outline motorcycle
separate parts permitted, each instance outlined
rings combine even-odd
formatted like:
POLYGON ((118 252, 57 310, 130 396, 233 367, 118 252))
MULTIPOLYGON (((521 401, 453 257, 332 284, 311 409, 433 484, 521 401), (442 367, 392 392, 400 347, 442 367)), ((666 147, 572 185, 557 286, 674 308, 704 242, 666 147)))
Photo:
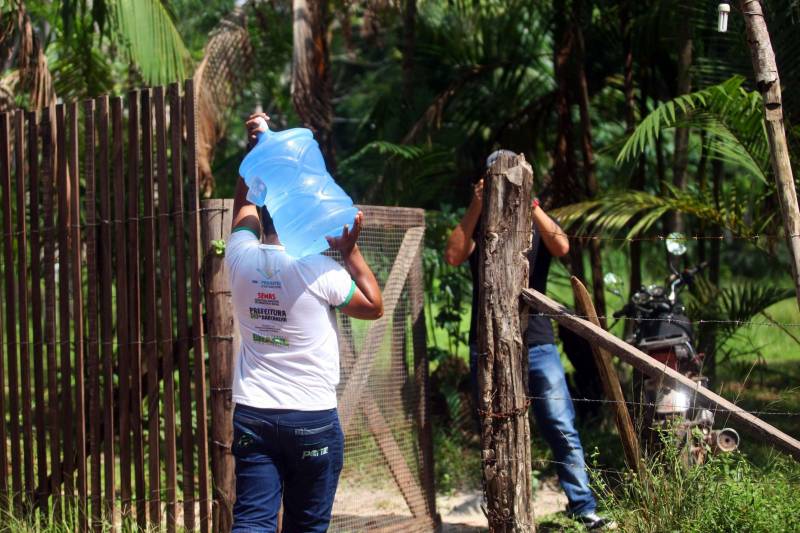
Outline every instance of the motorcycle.
MULTIPOLYGON (((631 320, 633 326, 625 340, 666 366, 684 375, 702 387, 708 388, 708 378, 702 374, 704 354, 695 351, 693 329, 679 294, 692 284, 694 278, 707 265, 703 264, 679 271, 670 263, 671 273, 664 285, 643 286, 633 293, 624 307, 613 314, 614 318, 631 320)), ((732 428, 713 429, 715 418, 713 411, 693 406, 690 390, 667 388, 659 378, 648 377, 635 370, 633 385, 639 399, 634 404, 634 416, 649 447, 657 448, 665 435, 674 437, 688 464, 699 464, 704 462, 708 452, 723 453, 735 451, 739 447, 740 439, 738 433, 732 428)), ((667 248, 671 255, 679 256, 687 252, 681 236, 673 234, 666 240, 667 248)), ((621 292, 614 288, 620 280, 610 272, 605 283, 621 298, 621 292)))

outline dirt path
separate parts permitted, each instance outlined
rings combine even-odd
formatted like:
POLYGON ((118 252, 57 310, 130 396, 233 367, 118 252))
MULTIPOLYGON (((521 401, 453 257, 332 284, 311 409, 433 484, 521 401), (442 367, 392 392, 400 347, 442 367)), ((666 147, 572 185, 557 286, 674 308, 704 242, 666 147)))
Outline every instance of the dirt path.
MULTIPOLYGON (((437 507, 443 521, 443 533, 476 533, 488 531, 487 521, 481 508, 483 501, 483 493, 479 491, 471 491, 469 492, 458 492, 450 496, 441 496, 437 498, 437 507)), ((567 500, 557 483, 556 477, 551 479, 543 480, 535 495, 534 506, 534 511, 537 518, 563 511, 567 505, 567 500)))

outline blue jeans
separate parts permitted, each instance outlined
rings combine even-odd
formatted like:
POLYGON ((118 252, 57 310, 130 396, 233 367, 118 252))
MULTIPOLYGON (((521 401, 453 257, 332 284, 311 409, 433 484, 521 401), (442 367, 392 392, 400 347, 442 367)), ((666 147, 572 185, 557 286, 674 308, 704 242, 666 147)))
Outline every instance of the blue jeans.
POLYGON ((277 531, 277 518, 282 498, 284 507, 282 531, 286 533, 324 532, 328 530, 335 493, 343 463, 344 439, 336 409, 321 411, 302 411, 255 408, 237 404, 234 413, 234 438, 232 452, 235 457, 236 495, 232 533, 272 533, 277 531))
MULTIPOLYGON (((533 397, 532 406, 536 425, 553 453, 560 484, 566 495, 569 503, 567 511, 570 515, 579 516, 596 511, 596 501, 590 487, 586 470, 584 454, 578 433, 575 427, 575 413, 573 403, 566 383, 565 374, 557 347, 552 344, 533 346, 529 347, 529 393, 533 397)), ((477 349, 471 346, 470 355, 470 363, 476 400, 477 398, 477 349)))

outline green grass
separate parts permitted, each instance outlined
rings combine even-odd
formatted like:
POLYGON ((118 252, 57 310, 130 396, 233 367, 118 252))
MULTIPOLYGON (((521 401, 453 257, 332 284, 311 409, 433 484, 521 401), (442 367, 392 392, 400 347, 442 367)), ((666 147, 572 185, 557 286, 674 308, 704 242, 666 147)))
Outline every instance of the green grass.
MULTIPOLYGON (((743 353, 754 351, 757 356, 768 364, 774 362, 790 360, 800 361, 800 327, 790 324, 800 324, 800 312, 795 298, 790 298, 773 305, 766 310, 767 315, 776 322, 790 325, 785 327, 786 331, 779 327, 775 326, 757 325, 742 327, 737 335, 728 344, 743 353)), ((765 316, 760 314, 754 317, 752 322, 759 324, 768 324, 772 322, 765 316)))
POLYGON ((643 475, 637 476, 630 474, 611 483, 600 473, 594 472, 594 485, 602 504, 617 521, 622 531, 641 533, 656 533, 673 531, 702 533, 725 532, 783 532, 800 531, 800 498, 796 497, 800 471, 796 462, 777 457, 772 463, 761 468, 754 467, 743 455, 737 453, 714 456, 705 464, 688 468, 683 464, 680 451, 668 444, 662 453, 646 461, 643 475))

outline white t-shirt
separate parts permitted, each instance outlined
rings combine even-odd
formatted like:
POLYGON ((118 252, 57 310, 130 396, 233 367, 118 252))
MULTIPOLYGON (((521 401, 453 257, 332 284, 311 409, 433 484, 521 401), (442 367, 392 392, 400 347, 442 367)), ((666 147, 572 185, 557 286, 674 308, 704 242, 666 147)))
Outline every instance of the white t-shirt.
POLYGON ((234 310, 241 336, 241 344, 236 361, 233 382, 233 402, 259 408, 288 409, 306 411, 326 410, 337 406, 336 387, 339 381, 339 358, 336 319, 332 308, 348 304, 355 290, 355 284, 346 270, 331 258, 321 255, 313 255, 297 259, 286 254, 283 246, 263 245, 251 230, 240 228, 231 234, 225 250, 234 310))

